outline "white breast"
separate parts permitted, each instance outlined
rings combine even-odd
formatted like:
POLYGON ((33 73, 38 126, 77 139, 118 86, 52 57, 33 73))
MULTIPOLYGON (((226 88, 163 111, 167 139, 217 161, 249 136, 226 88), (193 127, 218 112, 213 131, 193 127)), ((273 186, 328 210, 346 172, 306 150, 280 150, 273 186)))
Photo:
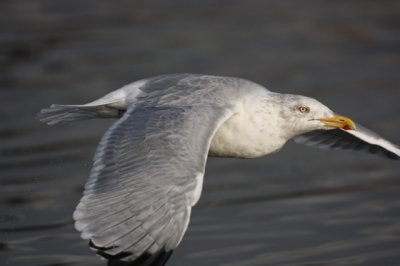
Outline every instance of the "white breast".
POLYGON ((209 152, 210 156, 249 158, 259 157, 277 151, 286 143, 287 139, 283 138, 280 131, 278 110, 274 109, 271 103, 269 103, 268 98, 253 97, 248 99, 242 100, 238 107, 238 111, 218 129, 212 140, 209 152))

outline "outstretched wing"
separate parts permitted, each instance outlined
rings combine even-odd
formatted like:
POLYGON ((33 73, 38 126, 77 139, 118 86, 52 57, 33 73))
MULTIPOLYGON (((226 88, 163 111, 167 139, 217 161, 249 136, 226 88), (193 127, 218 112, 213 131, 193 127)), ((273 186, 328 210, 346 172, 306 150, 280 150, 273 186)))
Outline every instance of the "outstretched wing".
POLYGON ((310 132, 297 137, 294 140, 298 143, 304 144, 308 146, 313 146, 326 149, 341 149, 356 150, 379 155, 391 159, 400 159, 400 148, 396 145, 389 142, 370 130, 356 123, 356 130, 344 130, 340 129, 326 130, 319 130, 310 132))
POLYGON ((82 198, 76 209, 74 216, 76 229, 82 232, 82 238, 91 240, 91 245, 101 255, 107 258, 131 261, 135 260, 146 261, 143 265, 150 265, 149 261, 162 259, 155 257, 167 255, 178 245, 187 228, 190 216, 191 208, 198 201, 201 191, 204 171, 209 147, 212 137, 219 126, 232 115, 230 108, 198 107, 157 107, 133 106, 104 135, 95 154, 93 167, 82 198))

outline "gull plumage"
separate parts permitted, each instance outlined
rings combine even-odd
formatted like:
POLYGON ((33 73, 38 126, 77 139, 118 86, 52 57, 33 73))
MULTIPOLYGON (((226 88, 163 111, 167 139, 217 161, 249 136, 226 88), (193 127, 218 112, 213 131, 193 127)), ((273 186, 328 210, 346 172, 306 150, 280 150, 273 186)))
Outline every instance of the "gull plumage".
POLYGON ((247 158, 259 157, 276 152, 290 139, 308 145, 325 148, 358 150, 378 154, 391 159, 400 159, 400 148, 345 117, 334 114, 329 108, 314 99, 297 95, 274 93, 260 85, 244 79, 193 74, 170 74, 141 80, 123 87, 85 105, 54 105, 39 112, 39 119, 49 125, 93 118, 119 118, 103 137, 95 153, 93 166, 83 196, 74 213, 75 226, 83 238, 90 240, 91 247, 100 255, 112 261, 130 261, 151 266, 164 265, 174 249, 180 243, 189 223, 191 210, 200 197, 207 157, 212 156, 247 158))

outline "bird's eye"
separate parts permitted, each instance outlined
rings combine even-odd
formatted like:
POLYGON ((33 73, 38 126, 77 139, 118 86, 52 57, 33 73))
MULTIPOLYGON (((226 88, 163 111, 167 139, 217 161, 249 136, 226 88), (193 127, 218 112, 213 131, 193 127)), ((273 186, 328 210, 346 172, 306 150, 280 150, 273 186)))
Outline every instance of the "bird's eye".
POLYGON ((310 108, 306 106, 300 106, 298 107, 298 111, 300 111, 302 113, 309 113, 310 112, 310 108))

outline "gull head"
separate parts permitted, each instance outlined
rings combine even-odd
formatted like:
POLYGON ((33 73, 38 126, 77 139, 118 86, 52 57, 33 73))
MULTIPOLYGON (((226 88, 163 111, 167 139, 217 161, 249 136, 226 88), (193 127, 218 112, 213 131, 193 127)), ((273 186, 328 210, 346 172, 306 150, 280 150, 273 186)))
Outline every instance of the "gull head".
POLYGON ((281 116, 285 121, 285 125, 289 130, 286 131, 291 133, 291 137, 299 135, 316 130, 328 130, 332 129, 355 130, 355 123, 349 118, 342 116, 336 114, 326 106, 315 99, 308 97, 297 95, 284 94, 281 99, 281 116))

